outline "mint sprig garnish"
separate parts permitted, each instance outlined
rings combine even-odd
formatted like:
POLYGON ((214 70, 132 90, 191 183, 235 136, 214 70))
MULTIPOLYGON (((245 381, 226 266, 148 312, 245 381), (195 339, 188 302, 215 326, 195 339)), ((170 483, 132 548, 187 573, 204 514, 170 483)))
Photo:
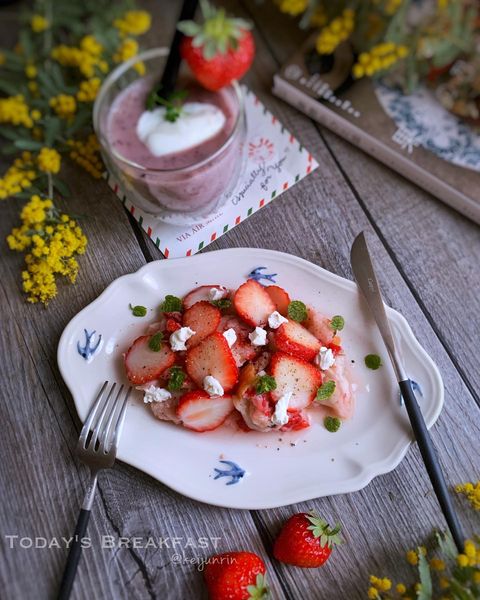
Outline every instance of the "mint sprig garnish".
POLYGON ((146 108, 151 111, 160 106, 165 107, 164 119, 169 122, 175 122, 180 116, 182 112, 184 100, 189 93, 185 90, 179 90, 172 93, 167 97, 169 98, 162 97, 161 93, 157 90, 152 90, 147 97, 146 108))
POLYGON ((289 303, 287 310, 288 317, 292 320, 298 322, 302 322, 307 319, 308 313, 306 305, 302 302, 298 300, 294 300, 289 303))
POLYGON ((323 383, 318 390, 316 395, 316 399, 319 403, 329 399, 335 391, 336 387, 336 381, 330 380, 323 383))
POLYGON ((162 332, 158 332, 151 336, 151 337, 148 343, 149 348, 153 351, 156 352, 160 351, 163 340, 163 334, 162 332))
POLYGON ((324 425, 325 427, 328 431, 333 433, 338 431, 341 425, 341 422, 339 418, 330 416, 327 416, 324 420, 324 425))
POLYGON ((143 306, 140 305, 132 306, 132 304, 129 304, 129 307, 132 312, 133 316, 138 317, 144 317, 147 313, 147 308, 143 306))
POLYGON ((226 298, 222 298, 220 299, 211 301, 211 304, 215 306, 221 310, 225 310, 231 307, 232 303, 231 299, 226 298))
POLYGON ((177 391, 181 389, 186 378, 185 372, 179 367, 172 367, 170 370, 169 378, 168 382, 167 387, 169 391, 177 391))
POLYGON ((257 378, 255 389, 256 389, 257 394, 260 394, 275 390, 277 386, 276 379, 272 376, 268 375, 264 375, 257 378))
POLYGON ((182 310, 182 300, 176 296, 170 295, 166 295, 164 300, 160 307, 163 312, 178 312, 182 310))
POLYGON ((329 324, 331 329, 336 333, 336 332, 341 330, 344 328, 345 322, 344 318, 340 315, 335 315, 331 319, 329 324))
POLYGON ((380 356, 376 354, 369 354, 364 358, 365 364, 369 369, 376 370, 382 365, 382 362, 380 356))

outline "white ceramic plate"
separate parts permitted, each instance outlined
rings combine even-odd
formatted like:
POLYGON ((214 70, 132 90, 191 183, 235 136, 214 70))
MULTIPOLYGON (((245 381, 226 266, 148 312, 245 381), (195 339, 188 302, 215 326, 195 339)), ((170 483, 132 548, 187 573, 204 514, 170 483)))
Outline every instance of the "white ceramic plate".
MULTIPOLYGON (((142 401, 142 393, 136 391, 128 409, 117 458, 144 471, 182 494, 210 504, 233 508, 256 509, 276 507, 323 496, 356 491, 367 485, 372 478, 395 468, 407 451, 412 436, 405 410, 400 404, 398 388, 380 335, 355 284, 295 256, 269 250, 253 249, 228 249, 180 259, 151 262, 137 272, 117 279, 93 302, 75 316, 63 331, 58 350, 58 361, 61 373, 73 396, 80 418, 84 421, 90 405, 105 380, 126 382, 122 356, 134 338, 143 333, 148 323, 153 322, 160 303, 167 293, 181 296, 199 284, 222 284, 234 289, 241 284, 256 267, 266 267, 263 273, 276 274, 275 281, 293 296, 315 306, 328 315, 342 314, 346 322, 342 335, 342 343, 349 358, 356 362, 351 366, 358 385, 356 413, 335 434, 329 433, 321 423, 314 423, 310 429, 286 434, 245 433, 224 427, 209 433, 195 433, 181 427, 156 420, 142 401), (92 359, 87 361, 77 352, 77 342, 85 343, 84 329, 103 335, 100 345, 92 359), (247 472, 237 483, 229 485, 230 477, 214 478, 214 468, 227 469, 220 459, 232 460, 247 472), (368 370, 364 365, 363 356, 375 352, 384 357, 384 365, 377 371, 368 370), (144 305, 150 309, 144 319, 132 316, 128 303, 144 305)), ((405 319, 396 311, 388 308, 388 314, 410 377, 420 385, 423 395, 419 400, 427 425, 431 427, 439 415, 443 402, 443 385, 437 367, 419 344, 405 319)))

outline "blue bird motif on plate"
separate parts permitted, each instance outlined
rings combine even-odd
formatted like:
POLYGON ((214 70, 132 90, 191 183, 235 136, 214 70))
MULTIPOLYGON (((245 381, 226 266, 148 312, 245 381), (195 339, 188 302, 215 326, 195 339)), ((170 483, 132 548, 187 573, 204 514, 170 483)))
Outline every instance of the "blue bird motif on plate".
POLYGON ((275 273, 269 274, 265 273, 261 273, 267 269, 267 267, 263 267, 258 267, 254 269, 249 273, 248 278, 253 279, 260 283, 262 279, 263 280, 269 281, 276 284, 276 280, 274 278, 278 275, 275 273))
POLYGON ((220 460, 219 462, 228 466, 230 469, 223 469, 213 468, 216 474, 214 478, 215 480, 224 477, 231 477, 230 481, 226 482, 226 485, 230 485, 238 483, 240 479, 244 477, 246 471, 239 466, 235 462, 227 460, 220 460))
POLYGON ((93 344, 93 337, 96 332, 94 329, 90 334, 87 329, 84 329, 85 339, 85 343, 82 347, 79 340, 77 343, 77 350, 80 355, 87 361, 91 359, 99 347, 102 339, 102 335, 100 334, 95 344, 93 344))

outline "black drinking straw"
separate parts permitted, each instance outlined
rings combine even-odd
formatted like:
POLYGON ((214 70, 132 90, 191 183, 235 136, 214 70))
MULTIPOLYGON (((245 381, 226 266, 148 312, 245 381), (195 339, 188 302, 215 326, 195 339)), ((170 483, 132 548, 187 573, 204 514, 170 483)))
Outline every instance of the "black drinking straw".
MULTIPOLYGON (((174 90, 177 80, 181 61, 180 50, 180 44, 184 34, 176 28, 164 71, 160 83, 158 90, 158 95, 166 100, 174 90)), ((193 20, 199 0, 184 0, 178 21, 193 20)))

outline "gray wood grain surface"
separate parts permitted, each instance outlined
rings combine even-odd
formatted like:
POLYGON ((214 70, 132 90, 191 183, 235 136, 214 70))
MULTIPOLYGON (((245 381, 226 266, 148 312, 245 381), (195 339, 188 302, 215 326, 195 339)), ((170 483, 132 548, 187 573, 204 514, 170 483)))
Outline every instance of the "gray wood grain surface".
MULTIPOLYGON (((256 22, 257 58, 246 82, 321 163, 318 170, 207 249, 248 246, 271 248, 296 254, 347 278, 352 278, 348 256, 352 239, 362 229, 368 233, 387 302, 403 314, 441 370, 446 390, 445 408, 432 432, 450 486, 480 475, 480 425, 478 336, 480 329, 479 228, 269 94, 271 77, 302 37, 292 21, 279 14, 270 2, 258 3, 252 0, 240 4, 232 1, 222 3, 256 22)), ((415 443, 395 471, 374 479, 364 490, 268 511, 235 511, 207 506, 183 497, 135 469, 121 464, 102 475, 89 530, 93 546, 85 552, 74 589, 74 598, 137 599, 194 599, 206 597, 201 575, 195 564, 174 564, 173 538, 207 539, 207 547, 182 549, 187 560, 198 561, 219 550, 252 549, 266 560, 274 599, 365 598, 369 573, 386 574, 398 580, 408 580, 410 574, 402 558, 405 550, 444 524, 415 443), (285 517, 309 507, 344 524, 346 542, 322 570, 302 570, 282 565, 271 558, 271 544, 285 517), (166 538, 164 548, 142 549, 119 547, 121 537, 166 538), (100 548, 101 536, 112 536, 116 548, 100 548)), ((56 365, 56 345, 65 323, 116 278, 162 256, 136 224, 131 221, 107 186, 72 167, 68 175, 75 196, 67 202, 70 211, 87 215, 83 224, 90 242, 76 286, 65 286, 48 309, 24 303, 18 286, 21 257, 2 248, 0 290, 2 335, 0 341, 1 362, 0 509, 0 580, 4 598, 54 598, 66 555, 65 548, 22 548, 17 539, 11 549, 8 535, 51 539, 71 535, 87 479, 87 472, 73 455, 80 424, 72 401, 56 365)), ((154 46, 169 42, 179 3, 144 3, 156 16, 147 43, 154 46)), ((11 200, 1 205, 0 240, 17 221, 19 201, 11 200)), ((454 500, 468 534, 474 532, 475 517, 460 499, 454 500)), ((0 30, 11 24, 0 8, 0 30)))

